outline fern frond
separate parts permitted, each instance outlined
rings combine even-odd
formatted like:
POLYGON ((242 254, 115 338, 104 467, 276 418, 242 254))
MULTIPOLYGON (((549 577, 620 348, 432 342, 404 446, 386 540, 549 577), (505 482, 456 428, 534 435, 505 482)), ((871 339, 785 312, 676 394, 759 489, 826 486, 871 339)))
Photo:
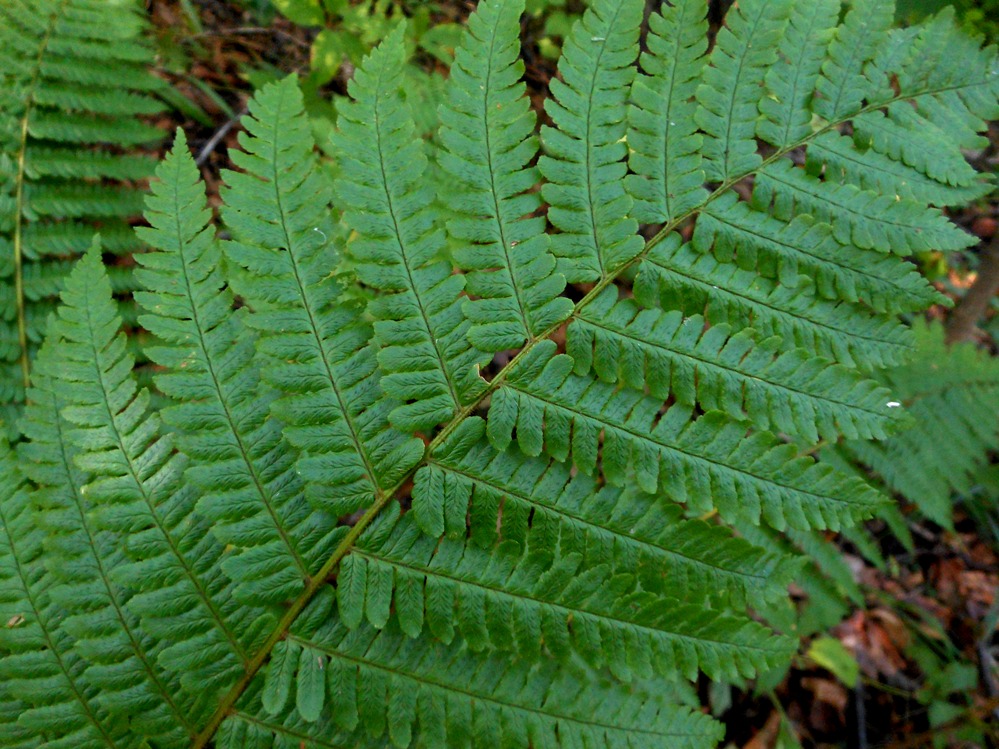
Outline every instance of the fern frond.
POLYGON ((141 36, 146 26, 137 3, 131 1, 110 5, 94 0, 11 0, 0 7, 0 233, 0 256, 14 260, 0 267, 0 285, 7 291, 0 298, 0 335, 12 344, 0 352, 0 398, 5 403, 21 402, 28 382, 29 362, 43 334, 45 321, 53 308, 70 260, 80 256, 88 247, 97 224, 106 234, 120 232, 127 241, 107 246, 108 251, 125 255, 138 247, 126 221, 141 212, 141 198, 130 182, 150 175, 156 162, 133 155, 118 155, 119 148, 145 147, 159 141, 163 132, 139 119, 164 109, 154 93, 164 84, 148 70, 154 55, 141 36), (56 229, 73 218, 86 227, 72 242, 58 245, 48 241, 47 229, 56 229), (44 282, 28 285, 32 274, 44 282))
POLYGON ((545 180, 541 193, 549 206, 548 219, 561 233, 552 236, 552 251, 560 261, 559 269, 570 283, 599 281, 607 271, 636 256, 642 249, 642 240, 636 235, 637 222, 628 216, 633 202, 624 189, 627 125, 624 108, 635 73, 634 63, 643 7, 641 0, 617 0, 591 5, 566 39, 558 66, 559 77, 550 82, 551 96, 544 106, 556 127, 542 126, 541 133, 545 154, 538 163, 545 180))
POLYGON ((95 521, 94 508, 87 500, 86 477, 73 462, 78 450, 68 441, 67 432, 72 426, 59 414, 65 402, 57 383, 61 374, 57 339, 53 335, 41 345, 33 370, 29 400, 21 424, 22 434, 31 441, 20 443, 18 453, 25 471, 36 487, 30 496, 38 527, 45 531, 45 564, 52 581, 47 593, 60 610, 60 627, 73 638, 73 650, 87 661, 85 675, 88 682, 100 691, 96 699, 111 715, 130 720, 133 731, 168 746, 182 746, 196 732, 191 719, 191 700, 180 694, 178 677, 167 673, 156 662, 164 645, 145 634, 127 603, 135 592, 115 581, 116 569, 126 562, 122 535, 100 528, 95 521))
POLYGON ((782 595, 793 571, 781 557, 765 554, 731 535, 726 529, 699 521, 685 520, 680 507, 631 488, 599 487, 593 479, 558 461, 527 457, 515 451, 496 452, 483 437, 482 421, 469 420, 437 449, 428 465, 416 473, 412 500, 415 522, 435 539, 446 529, 449 539, 461 539, 466 535, 465 518, 469 518, 467 533, 471 542, 487 548, 501 541, 522 544, 529 526, 545 526, 554 534, 573 538, 594 558, 636 575, 644 591, 668 597, 685 597, 739 607, 771 601, 782 595))
POLYGON ((452 273, 451 265, 440 258, 446 240, 435 219, 433 190, 423 177, 427 164, 422 141, 415 137, 415 125, 401 95, 403 64, 405 60, 404 29, 400 26, 379 45, 358 69, 350 85, 352 102, 341 108, 335 140, 340 166, 335 187, 344 211, 344 219, 358 234, 347 248, 356 260, 361 281, 387 294, 373 299, 368 309, 375 318, 375 339, 381 347, 378 357, 385 374, 380 383, 386 392, 404 403, 391 413, 392 423, 405 432, 426 432, 451 419, 461 408, 475 400, 485 388, 476 368, 489 360, 471 346, 467 337, 469 324, 462 311, 463 276, 452 273))
POLYGON ((881 439, 893 430, 893 417, 901 414, 885 406, 894 396, 871 380, 863 380, 857 372, 797 348, 777 355, 780 340, 761 339, 749 328, 736 333, 726 324, 717 324, 705 330, 704 319, 698 316, 684 317, 680 311, 644 310, 631 299, 617 300, 617 290, 610 288, 595 298, 568 329, 567 353, 574 359, 576 375, 594 374, 604 382, 621 382, 665 401, 671 397, 681 404, 725 412, 737 419, 748 417, 756 427, 797 435, 812 444, 821 437, 834 440, 841 434, 849 438, 881 439))
MULTIPOLYGON (((431 747, 502 746, 572 747, 591 743, 595 746, 661 743, 690 749, 712 746, 719 736, 719 726, 712 719, 683 707, 664 707, 651 688, 638 684, 626 689, 577 664, 556 667, 551 661, 534 663, 493 654, 477 654, 458 641, 448 646, 429 638, 409 639, 392 624, 380 632, 366 625, 350 631, 329 614, 333 605, 330 589, 317 598, 276 651, 274 665, 287 665, 269 672, 261 690, 264 709, 277 715, 273 729, 253 713, 231 716, 222 734, 234 736, 247 717, 269 733, 282 734, 285 727, 297 724, 305 740, 362 729, 370 738, 384 737, 395 747, 407 747, 414 742, 431 747), (288 706, 295 683, 294 705, 288 706)), ((260 746, 281 746, 281 738, 265 739, 260 746)), ((222 738, 222 746, 235 746, 232 739, 222 738)), ((670 687, 657 684, 660 695, 670 687)))
POLYGON ((702 148, 706 176, 712 181, 724 182, 755 170, 761 162, 755 141, 761 86, 768 70, 777 60, 778 41, 786 26, 792 3, 787 0, 743 0, 726 15, 726 24, 719 32, 700 86, 697 90, 698 108, 694 118, 705 134, 702 148))
POLYGON ((524 0, 498 0, 480 3, 470 22, 448 79, 447 98, 441 112, 441 166, 462 186, 459 193, 451 183, 442 184, 442 199, 461 215, 447 222, 449 234, 460 243, 473 243, 469 247, 459 246, 454 253, 457 265, 466 271, 466 291, 477 298, 464 304, 464 311, 472 323, 467 336, 477 348, 490 353, 522 346, 568 316, 572 309, 571 301, 561 296, 566 279, 557 272, 543 218, 534 215, 541 206, 540 196, 530 190, 540 179, 536 168, 529 165, 536 153, 535 118, 526 95, 526 84, 517 81, 524 69, 519 57, 519 16, 523 12, 524 0))
POLYGON ((66 438, 77 449, 76 464, 93 477, 82 491, 96 509, 99 527, 129 536, 125 544, 126 561, 115 570, 118 583, 138 591, 129 601, 129 609, 139 616, 144 632, 170 644, 158 655, 158 662, 179 676, 189 693, 209 696, 232 680, 248 658, 247 652, 271 617, 260 609, 240 604, 232 595, 233 584, 219 570, 224 548, 214 540, 207 523, 194 514, 197 492, 182 479, 186 461, 174 449, 169 438, 157 436, 158 418, 148 414, 149 393, 137 388, 132 374, 133 360, 127 351, 111 297, 111 291, 96 243, 68 276, 54 333, 59 336, 58 365, 64 381, 65 396, 64 417, 76 426, 66 438))
POLYGON ((296 597, 332 550, 337 519, 308 507, 302 482, 294 471, 295 451, 282 438, 280 425, 268 416, 271 397, 261 391, 252 334, 233 313, 233 298, 220 273, 221 252, 208 225, 210 216, 198 171, 181 130, 173 147, 157 171, 145 216, 152 226, 139 232, 145 243, 159 251, 140 254, 137 278, 148 291, 135 293, 136 301, 149 313, 139 316, 139 324, 169 345, 145 348, 149 358, 168 371, 155 377, 159 389, 178 403, 162 411, 164 419, 176 429, 178 447, 190 460, 186 475, 203 493, 196 507, 221 543, 239 549, 222 566, 235 585, 236 596, 253 604, 278 603, 296 597))
POLYGON ((646 41, 648 50, 641 55, 640 64, 644 73, 638 74, 632 87, 627 139, 630 147, 629 166, 634 174, 626 176, 626 187, 636 202, 632 214, 642 223, 669 222, 703 203, 707 196, 703 187, 704 177, 700 152, 702 140, 694 120, 696 105, 693 99, 706 62, 707 38, 707 6, 698 0, 682 0, 672 5, 663 5, 660 13, 651 13, 646 41))
POLYGON ((613 485, 622 485, 630 469, 639 487, 652 494, 662 488, 674 501, 687 502, 696 513, 716 509, 730 522, 765 520, 776 528, 840 527, 868 516, 884 500, 866 485, 800 455, 793 445, 779 443, 765 431, 746 436, 746 426, 715 411, 691 421, 691 408, 675 405, 662 414, 663 401, 572 374, 573 360, 566 355, 555 355, 554 344, 535 348, 494 395, 487 431, 496 449, 506 449, 515 433, 518 446, 527 455, 546 453, 559 460, 571 459, 580 470, 592 474, 599 464, 603 476, 613 485))
POLYGON ((4 742, 12 746, 79 747, 83 749, 138 747, 137 737, 129 735, 126 722, 112 722, 98 700, 98 689, 84 676, 85 662, 73 648, 73 639, 60 624, 64 614, 50 593, 55 582, 43 563, 42 537, 35 526, 28 490, 13 453, 4 437, 0 436, 0 613, 7 625, 0 629, 0 676, 4 686, 0 694, 3 712, 17 711, 16 721, 4 726, 4 742), (47 740, 49 736, 59 737, 54 741, 47 740))
POLYGON ((792 643, 743 616, 704 607, 704 601, 677 588, 672 591, 675 597, 642 589, 629 568, 615 568, 576 540, 571 528, 560 534, 558 524, 534 523, 520 538, 486 546, 425 536, 408 515, 398 519, 386 512, 377 523, 369 529, 341 564, 337 593, 341 620, 354 629, 364 618, 378 629, 384 628, 393 610, 402 631, 417 637, 425 624, 437 639, 450 644, 457 628, 472 650, 511 650, 520 657, 537 657, 542 647, 562 661, 577 655, 595 668, 607 667, 617 678, 627 681, 658 675, 666 677, 679 673, 693 680, 700 669, 713 678, 749 676, 783 661, 793 649, 792 643))
POLYGON ((336 258, 327 240, 333 233, 328 211, 330 188, 313 155, 313 144, 298 87, 291 78, 263 88, 251 103, 245 123, 250 135, 240 137, 244 152, 234 152, 233 161, 246 172, 226 172, 224 217, 237 238, 224 248, 231 262, 245 271, 232 276, 234 288, 252 310, 246 322, 261 333, 259 348, 271 360, 263 373, 264 379, 283 395, 272 408, 286 425, 284 432, 289 442, 303 452, 296 463, 313 505, 335 517, 372 506, 382 487, 391 486, 419 460, 424 446, 391 427, 388 418, 400 403, 383 397, 370 327, 356 306, 338 303, 340 288, 331 275, 336 258))
POLYGON ((855 441, 844 444, 846 454, 868 466, 884 481, 888 488, 906 497, 931 519, 946 527, 953 523, 951 493, 966 491, 976 468, 982 465, 989 451, 999 449, 999 421, 990 405, 999 401, 999 363, 970 344, 962 343, 946 346, 942 326, 919 323, 915 326, 917 341, 915 354, 907 364, 880 372, 881 378, 894 392, 898 401, 913 415, 914 427, 881 443, 867 444, 855 441))

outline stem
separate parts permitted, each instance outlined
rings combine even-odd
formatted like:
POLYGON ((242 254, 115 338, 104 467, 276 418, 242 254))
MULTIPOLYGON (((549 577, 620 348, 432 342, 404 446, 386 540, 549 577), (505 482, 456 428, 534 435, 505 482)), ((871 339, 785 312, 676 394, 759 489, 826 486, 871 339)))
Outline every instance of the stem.
POLYGON ((946 325, 946 343, 951 344, 966 341, 974 341, 978 323, 985 315, 993 298, 999 291, 999 234, 980 252, 980 263, 976 279, 950 315, 946 325))

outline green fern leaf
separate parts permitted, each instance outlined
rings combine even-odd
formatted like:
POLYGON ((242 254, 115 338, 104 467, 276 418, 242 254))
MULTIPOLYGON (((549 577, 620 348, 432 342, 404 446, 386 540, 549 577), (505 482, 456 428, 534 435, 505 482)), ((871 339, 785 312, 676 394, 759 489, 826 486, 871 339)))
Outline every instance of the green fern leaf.
POLYGON ((693 98, 706 61, 707 39, 706 5, 698 0, 683 0, 649 16, 648 51, 641 54, 640 63, 645 73, 637 76, 632 88, 629 115, 628 143, 633 150, 629 157, 629 165, 634 174, 626 177, 626 185, 635 202, 633 214, 642 223, 669 222, 703 203, 707 196, 703 188, 704 176, 700 153, 702 140, 694 120, 696 105, 693 98))
POLYGON ((546 180, 541 193, 549 205, 548 220, 562 232, 552 237, 552 252, 561 260, 559 267, 569 282, 594 282, 618 265, 632 259, 643 247, 636 234, 637 222, 627 216, 633 202, 624 189, 627 124, 622 115, 633 77, 642 7, 640 0, 620 0, 593 4, 567 37, 558 69, 561 78, 550 81, 552 96, 544 106, 556 127, 542 126, 541 133, 546 155, 539 160, 539 167, 546 180))
POLYGON ((537 152, 534 116, 529 107, 525 83, 516 83, 524 68, 519 59, 519 18, 524 2, 480 2, 457 54, 448 82, 447 99, 441 114, 441 164, 462 186, 460 198, 454 202, 450 183, 442 197, 462 215, 448 222, 449 233, 456 241, 475 243, 455 250, 455 262, 467 272, 466 291, 477 298, 463 305, 471 323, 467 336, 477 348, 490 353, 519 347, 565 319, 573 309, 570 301, 561 296, 566 279, 557 272, 542 217, 529 217, 542 206, 538 195, 530 190, 539 180, 537 169, 528 165, 537 152))
POLYGON ((893 417, 901 415, 885 405, 893 399, 890 392, 846 367, 796 349, 775 356, 780 340, 759 341, 750 328, 735 334, 726 324, 717 324, 706 330, 702 317, 644 309, 629 299, 617 301, 616 289, 607 289, 584 310, 568 329, 567 352, 574 361, 577 376, 593 371, 603 382, 621 382, 665 401, 672 397, 681 404, 725 412, 737 419, 747 417, 759 428, 785 432, 815 443, 821 437, 835 440, 840 434, 849 438, 882 439, 893 429, 893 417))
POLYGON ((864 74, 865 64, 875 56, 885 37, 894 19, 894 0, 853 0, 842 25, 837 28, 829 47, 820 78, 817 83, 814 111, 829 121, 836 121, 857 112, 870 88, 869 80, 864 74))
MULTIPOLYGON (((141 194, 126 182, 148 178, 156 162, 141 156, 136 147, 151 146, 162 138, 162 131, 139 119, 164 109, 155 95, 163 83, 148 70, 154 55, 142 36, 146 24, 139 14, 139 4, 129 1, 109 6, 96 0, 11 0, 0 7, 0 175, 0 299, 0 335, 7 344, 0 348, 0 399, 4 404, 21 403, 28 383, 30 359, 42 337, 48 315, 54 308, 70 259, 79 257, 88 247, 97 224, 106 238, 105 251, 119 255, 133 252, 138 246, 127 220, 141 213, 141 194), (133 153, 119 155, 122 148, 133 153)), ((123 291, 132 291, 135 282, 126 279, 123 291)))
MULTIPOLYGON (((395 747, 409 747, 418 726, 420 740, 431 746, 515 746, 566 747, 589 741, 597 744, 668 742, 671 747, 704 747, 718 739, 718 725, 709 718, 683 707, 657 708, 652 689, 638 684, 628 689, 607 682, 579 664, 555 668, 551 662, 534 664, 489 654, 480 655, 461 645, 446 645, 430 639, 408 639, 393 625, 380 632, 367 626, 351 631, 330 618, 332 595, 320 595, 289 635, 287 649, 295 651, 296 678, 301 680, 301 653, 319 658, 318 668, 326 673, 325 705, 316 723, 306 722, 297 709, 278 709, 276 718, 263 721, 253 712, 253 701, 226 721, 220 734, 220 746, 234 747, 251 736, 262 746, 280 746, 284 736, 311 737, 340 736, 347 742, 384 737, 395 747)), ((657 689, 668 694, 670 686, 662 684, 657 689)), ((318 700, 321 688, 317 686, 313 696, 318 700)))
POLYGON ((380 345, 379 362, 386 374, 381 383, 386 392, 404 403, 390 415, 393 422, 400 430, 426 432, 447 421, 482 393, 483 385, 476 368, 486 361, 470 344, 460 296, 465 279, 452 273, 450 265, 439 258, 444 245, 444 235, 435 223, 432 190, 422 178, 428 163, 401 95, 404 39, 401 25, 366 59, 351 82, 352 103, 342 108, 335 139, 341 168, 336 187, 347 221, 359 235, 347 247, 356 259, 360 280, 388 294, 374 298, 368 308, 376 319, 375 338, 380 345))
POLYGON ((785 659, 792 644, 749 620, 706 608, 695 596, 683 601, 643 589, 628 568, 616 569, 575 541, 573 530, 538 523, 517 539, 489 547, 424 536, 408 515, 398 520, 387 513, 379 521, 394 527, 388 533, 376 524, 361 538, 343 566, 353 574, 349 595, 339 588, 339 607, 342 612, 366 605, 366 617, 374 628, 385 628, 393 596, 400 628, 411 636, 420 632, 424 622, 437 639, 450 644, 456 628, 472 650, 511 650, 522 655, 540 652, 541 642, 556 657, 567 661, 575 653, 596 668, 607 667, 621 680, 679 673, 694 679, 699 669, 716 678, 747 676, 785 659))
POLYGON ((561 461, 570 457, 579 470, 593 474, 599 465, 603 475, 611 484, 622 485, 629 470, 634 470, 636 484, 649 493, 663 488, 674 500, 688 503, 696 512, 718 509, 729 522, 764 519, 776 528, 840 527, 868 516, 883 500, 870 488, 798 454, 794 446, 778 443, 764 431, 745 438, 745 426, 715 411, 691 422, 691 409, 676 405, 661 413, 662 401, 637 392, 619 391, 608 385, 572 374, 573 362, 567 355, 554 356, 554 346, 536 348, 494 396, 487 432, 496 449, 506 449, 515 431, 518 447, 529 456, 544 452, 561 461), (780 464, 779 476, 769 473, 780 464))
POLYGON ((851 441, 843 446, 845 453, 871 468, 889 488, 913 502, 931 519, 947 528, 953 524, 951 494, 968 490, 976 468, 982 465, 989 451, 999 448, 999 420, 984 416, 999 397, 999 365, 969 344, 946 345, 942 326, 921 324, 916 325, 917 342, 915 355, 905 364, 880 373, 881 379, 892 388, 899 403, 912 413, 915 427, 877 445, 851 441))
POLYGON ((835 34, 840 8, 840 0, 814 0, 813 2, 793 4, 787 26, 780 40, 777 59, 767 72, 765 81, 771 95, 760 100, 760 111, 763 116, 757 127, 757 135, 778 148, 786 148, 812 135, 812 118, 809 110, 829 42, 835 34))
POLYGON ((72 637, 59 625, 64 614, 49 592, 55 583, 42 562, 43 552, 40 535, 35 530, 28 491, 13 454, 5 438, 0 437, 0 614, 5 617, 6 626, 0 629, 0 675, 4 686, 0 694, 4 713, 16 712, 16 723, 3 725, 5 745, 17 746, 76 746, 88 749, 138 746, 137 736, 129 737, 126 722, 113 723, 99 702, 97 689, 84 675, 85 661, 72 649, 72 637), (60 744, 46 741, 43 737, 54 734, 59 737, 60 744))
POLYGON ((422 442, 407 438, 388 424, 388 416, 399 404, 381 396, 376 354, 369 344, 370 330, 357 307, 338 303, 339 286, 330 273, 336 258, 326 240, 333 234, 328 215, 329 188, 316 162, 300 93, 292 78, 265 88, 256 97, 244 122, 252 135, 241 139, 245 150, 232 158, 246 173, 226 172, 225 217, 237 239, 226 246, 227 257, 246 271, 233 277, 236 291, 253 309, 246 322, 261 333, 260 347, 272 363, 263 372, 266 381, 285 396, 274 404, 275 413, 285 422, 286 439, 303 452, 297 464, 312 504, 336 517, 371 506, 381 491, 407 472, 422 455, 422 442))
POLYGON ((59 319, 50 335, 58 335, 59 367, 66 382, 64 415, 75 427, 66 438, 77 450, 77 466, 93 477, 82 491, 98 510, 99 527, 129 536, 125 546, 127 561, 115 570, 115 581, 139 591, 129 601, 129 609, 139 616, 144 631, 154 638, 171 643, 158 655, 158 662, 180 676, 182 684, 193 694, 210 694, 232 682, 247 659, 248 649, 271 617, 259 609, 238 604, 219 566, 224 550, 211 536, 207 523, 193 514, 198 494, 182 480, 185 460, 175 452, 169 438, 157 437, 158 419, 147 414, 149 394, 137 388, 131 372, 133 366, 113 305, 110 288, 96 243, 67 277, 59 319), (147 580, 159 580, 159 585, 150 589, 147 580))
POLYGON ((777 59, 777 41, 784 31, 792 3, 787 0, 750 0, 741 2, 726 16, 726 25, 720 30, 701 85, 697 90, 698 107, 695 118, 705 134, 702 150, 707 178, 713 181, 725 182, 741 176, 757 168, 761 162, 754 139, 757 125, 760 89, 768 69, 777 59))
POLYGON ((894 316, 884 315, 875 316, 864 306, 840 300, 826 300, 813 295, 812 285, 800 276, 798 286, 785 286, 731 263, 718 262, 712 255, 699 253, 673 233, 645 257, 635 282, 635 296, 648 308, 679 309, 689 314, 705 314, 715 324, 728 324, 734 328, 752 327, 764 336, 778 336, 784 340, 786 348, 800 348, 860 369, 886 366, 904 361, 911 349, 912 335, 894 316))
POLYGON ((446 524, 450 539, 465 537, 464 519, 468 514, 470 541, 489 548, 501 539, 522 544, 529 525, 554 527, 553 534, 576 538, 594 558, 636 575, 645 591, 677 597, 680 591, 691 600, 716 600, 721 605, 745 606, 749 601, 764 602, 780 597, 792 571, 781 558, 764 554, 732 537, 725 529, 699 521, 685 521, 680 507, 630 488, 600 487, 588 476, 571 471, 570 467, 556 461, 525 457, 513 451, 497 452, 482 437, 482 421, 470 420, 436 451, 430 464, 416 473, 413 500, 414 521, 434 538, 446 524))
POLYGON ((65 402, 57 385, 61 372, 56 337, 49 337, 40 348, 32 374, 33 382, 21 427, 29 442, 20 443, 18 453, 25 471, 36 487, 29 497, 38 522, 46 531, 44 562, 52 578, 46 593, 60 612, 60 629, 72 638, 74 651, 86 661, 85 678, 99 692, 96 699, 110 714, 127 719, 142 715, 131 723, 134 731, 169 746, 182 746, 196 731, 191 719, 192 704, 180 695, 177 676, 165 673, 156 661, 165 643, 155 641, 141 630, 137 616, 127 607, 134 592, 116 582, 114 570, 127 563, 120 534, 99 528, 85 490, 87 478, 73 463, 78 451, 68 442, 66 432, 72 427, 59 414, 65 402))
POLYGON ((136 293, 136 301, 149 313, 139 316, 140 325, 170 345, 145 348, 150 359, 169 371, 155 378, 159 389, 179 403, 163 411, 163 418, 177 430, 178 448, 191 460, 186 477, 203 492, 196 509, 210 522, 219 542, 241 550, 224 563, 224 569, 236 585, 236 595, 252 604, 277 603, 299 595, 331 551, 337 535, 335 519, 311 509, 304 498, 304 487, 294 471, 295 452, 282 438, 280 425, 268 418, 271 396, 261 393, 252 334, 232 312, 233 299, 222 278, 220 268, 221 252, 207 225, 210 217, 198 171, 180 130, 173 148, 157 171, 145 216, 153 228, 139 230, 144 242, 159 251, 139 255, 138 280, 150 291, 136 293))

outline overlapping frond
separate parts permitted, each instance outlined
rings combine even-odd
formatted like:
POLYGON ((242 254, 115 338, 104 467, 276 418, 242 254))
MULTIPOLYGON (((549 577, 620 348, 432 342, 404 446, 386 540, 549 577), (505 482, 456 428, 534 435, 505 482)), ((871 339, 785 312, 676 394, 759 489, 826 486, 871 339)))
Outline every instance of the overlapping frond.
POLYGON ((461 186, 459 191, 446 182, 440 199, 461 215, 447 222, 450 235, 460 243, 454 254, 457 265, 467 271, 466 292, 476 298, 463 307, 472 324, 467 335, 477 348, 490 353, 518 347, 567 317, 572 309, 571 301, 561 296, 566 279, 555 271, 555 259, 550 250, 550 238, 544 230, 544 219, 536 214, 541 206, 540 196, 531 190, 540 179, 536 168, 530 164, 536 154, 535 117, 526 98, 526 85, 518 80, 524 68, 519 56, 519 17, 523 10, 523 2, 482 2, 472 16, 449 77, 440 133, 442 146, 441 165, 461 186))
POLYGON ((240 137, 244 151, 233 153, 233 160, 244 172, 226 172, 224 217, 236 237, 225 245, 228 258, 244 272, 233 274, 234 288, 252 310, 245 321, 260 333, 259 349, 270 359, 262 377, 283 396, 272 407, 285 426, 285 437, 302 452, 297 465, 312 504, 336 517, 372 506, 382 487, 389 487, 422 456, 422 443, 392 428, 387 419, 400 403, 383 396, 370 327, 358 306, 339 302, 340 288, 332 273, 337 257, 331 245, 330 186, 318 166, 300 91, 292 78, 263 88, 254 99, 244 123, 249 133, 240 137))
MULTIPOLYGON (((97 225, 103 231, 105 252, 121 255, 139 246, 126 221, 142 212, 142 198, 133 181, 148 177, 156 163, 136 149, 158 141, 163 133, 140 119, 164 108, 154 94, 163 82, 148 71, 154 54, 142 38, 145 25, 136 2, 107 3, 96 0, 11 0, 0 7, 0 284, 0 400, 6 404, 23 401, 31 357, 42 337, 48 315, 55 307, 61 282, 72 261, 86 250, 97 225)), ((131 290, 133 282, 126 279, 123 290, 131 290)))
POLYGON ((185 476, 203 492, 196 509, 210 522, 214 535, 224 544, 240 550, 225 561, 224 570, 236 583, 236 595, 251 603, 278 603, 299 594, 330 552, 337 518, 312 509, 305 500, 303 483, 294 470, 295 450, 283 439, 280 424, 268 417, 271 395, 261 388, 252 332, 233 311, 233 297, 220 272, 221 251, 212 234, 203 186, 183 135, 179 132, 173 148, 158 169, 145 215, 152 228, 139 230, 141 238, 156 251, 137 255, 141 267, 136 276, 148 291, 136 292, 136 300, 147 313, 139 316, 140 324, 168 345, 146 347, 148 357, 167 371, 155 378, 158 388, 177 403, 163 411, 163 418, 176 429, 178 447, 191 461, 185 476))
POLYGON ((467 335, 469 324, 462 311, 463 275, 453 274, 451 266, 441 256, 445 244, 443 229, 437 222, 432 185, 424 177, 428 165, 421 140, 415 136, 415 124, 401 94, 403 65, 405 60, 404 30, 401 26, 371 53, 349 84, 353 102, 341 108, 335 140, 340 168, 335 186, 347 222, 358 233, 348 246, 361 281, 386 294, 374 298, 367 308, 375 318, 374 337, 380 347, 378 360, 385 373, 380 386, 404 404, 391 413, 392 422, 401 430, 426 432, 452 419, 461 408, 474 400, 485 389, 476 368, 487 360, 471 346, 467 335))

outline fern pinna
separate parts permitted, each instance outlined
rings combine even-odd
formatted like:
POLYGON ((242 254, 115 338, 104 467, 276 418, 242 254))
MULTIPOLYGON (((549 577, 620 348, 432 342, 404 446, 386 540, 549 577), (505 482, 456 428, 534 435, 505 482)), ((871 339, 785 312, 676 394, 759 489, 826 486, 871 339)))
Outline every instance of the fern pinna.
POLYGON ((876 370, 904 361, 914 336, 900 318, 941 299, 904 257, 917 250, 961 248, 972 242, 939 211, 990 189, 961 156, 999 109, 999 70, 993 53, 953 29, 948 13, 910 30, 892 31, 890 2, 854 0, 842 17, 839 1, 740 0, 708 52, 704 0, 677 0, 652 14, 639 56, 644 0, 595 0, 567 40, 541 128, 526 98, 518 49, 523 0, 481 0, 456 54, 434 149, 418 139, 401 88, 405 49, 401 28, 387 37, 356 72, 334 136, 338 178, 331 186, 318 160, 294 80, 267 86, 252 100, 222 200, 226 240, 218 237, 183 136, 158 169, 140 238, 153 249, 139 257, 141 323, 159 338, 145 353, 161 368, 156 387, 174 403, 156 414, 134 375, 98 244, 74 267, 37 360, 21 439, 1 446, 0 729, 6 747, 714 746, 721 726, 699 710, 689 679, 746 677, 781 666, 795 650, 785 591, 799 564, 786 545, 750 542, 850 526, 886 505, 883 495, 833 461, 813 458, 818 444, 884 439, 908 425, 894 379, 878 385, 876 370), (342 285, 341 261, 367 290, 359 295, 342 285), (427 179, 432 159, 447 178, 427 179))

